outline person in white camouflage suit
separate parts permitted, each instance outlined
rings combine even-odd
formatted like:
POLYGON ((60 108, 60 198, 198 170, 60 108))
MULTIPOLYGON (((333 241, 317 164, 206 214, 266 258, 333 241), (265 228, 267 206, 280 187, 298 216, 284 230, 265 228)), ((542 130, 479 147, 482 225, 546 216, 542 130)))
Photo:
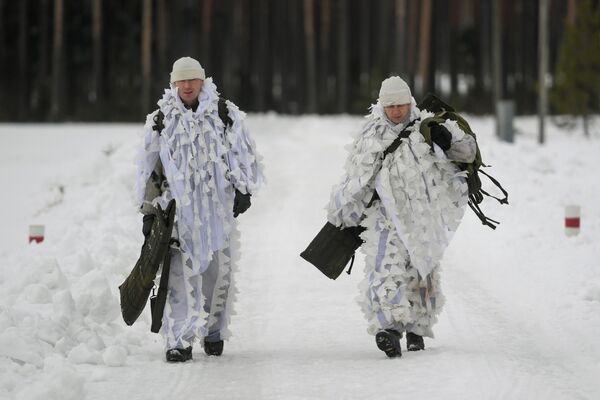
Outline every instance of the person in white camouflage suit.
POLYGON ((255 145, 244 123, 245 114, 232 102, 219 100, 217 89, 211 78, 206 78, 204 70, 198 61, 187 56, 175 61, 170 77, 171 84, 158 103, 159 109, 148 115, 144 129, 143 140, 138 159, 137 200, 144 217, 143 233, 148 236, 152 225, 154 207, 160 205, 164 210, 171 198, 176 200, 174 237, 179 246, 172 246, 168 291, 160 332, 164 336, 167 362, 183 362, 192 358, 192 343, 199 338, 207 355, 222 355, 224 341, 230 336, 228 325, 235 292, 233 278, 239 256, 238 234, 235 218, 250 206, 250 196, 260 188, 264 178, 255 145), (225 122, 220 115, 219 106, 226 112, 225 122))
POLYGON ((378 102, 372 106, 366 122, 352 145, 341 183, 334 186, 328 206, 328 221, 343 228, 360 226, 366 229, 360 235, 364 242, 362 248, 366 256, 365 278, 360 287, 364 293, 359 300, 368 324, 368 333, 375 335, 376 345, 390 357, 401 357, 400 339, 405 331, 408 351, 425 349, 423 337, 433 337, 433 327, 444 302, 440 287, 440 260, 463 215, 469 197, 465 175, 453 161, 469 163, 476 157, 476 143, 473 137, 462 131, 454 121, 448 121, 431 127, 432 146, 428 145, 419 130, 421 121, 434 114, 425 110, 419 110, 408 86, 400 77, 394 76, 382 81, 378 102), (401 134, 403 138, 396 150, 384 157, 383 152, 401 134))

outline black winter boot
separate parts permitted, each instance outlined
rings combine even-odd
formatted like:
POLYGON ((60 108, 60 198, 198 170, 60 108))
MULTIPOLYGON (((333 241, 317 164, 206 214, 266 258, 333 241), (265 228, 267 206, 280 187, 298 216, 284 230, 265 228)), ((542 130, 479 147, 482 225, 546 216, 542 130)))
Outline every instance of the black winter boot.
POLYGON ((180 362, 184 362, 192 359, 192 347, 190 346, 184 349, 180 348, 171 349, 166 352, 166 361, 171 363, 180 362))
POLYGON ((204 341, 204 350, 207 355, 212 356, 220 356, 223 352, 224 345, 224 341, 222 340, 218 340, 220 341, 212 342, 204 341))
POLYGON ((424 344, 424 340, 422 336, 415 334, 411 332, 407 332, 406 335, 407 347, 408 351, 417 351, 424 350, 425 348, 424 344))
POLYGON ((400 332, 390 329, 386 329, 378 332, 375 337, 376 341, 377 347, 384 352, 388 357, 392 358, 397 357, 401 357, 401 353, 400 340, 402 336, 400 332))

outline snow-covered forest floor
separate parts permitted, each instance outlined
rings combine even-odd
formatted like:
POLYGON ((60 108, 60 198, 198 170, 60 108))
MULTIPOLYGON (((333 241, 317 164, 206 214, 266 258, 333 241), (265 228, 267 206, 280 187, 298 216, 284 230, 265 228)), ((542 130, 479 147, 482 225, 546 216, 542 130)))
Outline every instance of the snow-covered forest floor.
POLYGON ((490 172, 510 191, 509 207, 486 201, 484 211, 502 222, 495 232, 481 225, 470 209, 444 257, 442 279, 447 304, 435 329, 436 338, 426 340, 427 350, 389 360, 377 349, 355 301, 364 263, 360 256, 352 273, 331 282, 298 256, 325 221, 325 207, 331 186, 339 179, 346 154, 344 147, 362 123, 361 117, 286 117, 267 114, 250 116, 248 122, 264 161, 268 185, 253 200, 253 207, 239 218, 242 235, 242 256, 237 277, 238 298, 231 326, 233 334, 221 358, 207 358, 198 345, 192 363, 166 365, 161 337, 149 332, 149 311, 131 328, 121 320, 117 288, 135 263, 142 241, 141 218, 133 201, 134 157, 141 125, 81 124, 39 125, 0 125, 0 172, 3 188, 0 216, 0 399, 260 399, 600 399, 600 182, 597 171, 600 158, 600 137, 587 139, 579 132, 566 132, 549 125, 546 145, 536 143, 537 119, 518 118, 515 144, 500 143, 494 138, 492 118, 470 118, 490 172), (573 238, 564 234, 565 205, 581 206, 581 233, 573 238), (45 241, 40 244, 27 244, 29 224, 45 224, 45 241))

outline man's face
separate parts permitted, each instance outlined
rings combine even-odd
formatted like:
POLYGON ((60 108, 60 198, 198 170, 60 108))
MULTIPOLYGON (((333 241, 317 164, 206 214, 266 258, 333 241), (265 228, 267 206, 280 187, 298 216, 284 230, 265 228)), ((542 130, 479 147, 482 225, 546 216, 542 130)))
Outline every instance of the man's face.
POLYGON ((387 116, 394 124, 398 124, 404 121, 407 117, 410 110, 410 104, 403 104, 401 105, 392 105, 384 107, 384 110, 387 116))
POLYGON ((200 79, 191 79, 185 80, 176 81, 175 85, 178 89, 178 94, 184 104, 190 106, 195 104, 203 85, 204 80, 200 79))

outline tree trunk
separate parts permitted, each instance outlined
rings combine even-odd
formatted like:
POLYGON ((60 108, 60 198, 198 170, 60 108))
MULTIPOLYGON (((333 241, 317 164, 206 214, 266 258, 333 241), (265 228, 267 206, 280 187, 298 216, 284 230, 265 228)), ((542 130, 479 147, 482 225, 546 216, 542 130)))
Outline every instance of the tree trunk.
POLYGON ((4 18, 4 12, 5 0, 0 0, 0 59, 4 60, 6 55, 6 45, 5 40, 6 36, 4 18))
POLYGON ((263 112, 267 110, 267 98, 271 87, 269 79, 270 75, 269 70, 269 60, 271 55, 269 53, 269 13, 268 0, 257 0, 258 4, 251 9, 254 13, 254 27, 255 35, 253 57, 252 56, 253 67, 252 82, 254 97, 254 111, 263 112))
POLYGON ((501 0, 493 0, 493 6, 492 16, 493 32, 492 37, 493 41, 492 45, 493 51, 493 66, 494 88, 494 103, 493 107, 495 107, 502 98, 503 94, 502 49, 502 11, 501 0))
POLYGON ((63 56, 63 29, 64 7, 63 0, 54 0, 54 18, 53 41, 52 79, 52 89, 51 120, 57 120, 62 116, 63 74, 63 67, 64 63, 63 56))
POLYGON ((157 53, 158 69, 155 76, 159 76, 161 83, 167 77, 170 72, 168 48, 167 46, 169 29, 168 20, 168 7, 165 0, 158 0, 157 5, 157 14, 156 18, 157 24, 157 53))
MULTIPOLYGON (((226 3, 229 7, 226 8, 228 14, 227 19, 228 22, 219 27, 216 24, 215 38, 221 43, 216 49, 220 48, 222 60, 222 66, 219 71, 221 77, 217 83, 223 96, 227 98, 234 98, 233 94, 235 86, 234 75, 236 70, 235 66, 237 55, 235 50, 237 46, 236 42, 236 29, 234 25, 237 19, 237 13, 235 9, 238 7, 238 0, 232 0, 226 3), (220 37, 218 30, 220 28, 223 30, 220 37)), ((218 2, 214 4, 218 9, 218 2)))
POLYGON ((404 61, 406 57, 405 45, 406 27, 406 0, 395 0, 395 24, 394 47, 394 58, 392 70, 396 74, 402 75, 405 70, 404 61))
POLYGON ((503 86, 502 57, 502 13, 501 0, 493 0, 492 15, 492 53, 493 51, 492 60, 494 91, 494 99, 492 107, 496 115, 495 122, 496 135, 500 137, 500 125, 498 119, 498 106, 503 96, 503 86))
POLYGON ((584 136, 588 138, 590 137, 589 126, 590 115, 583 115, 582 118, 583 128, 584 132, 584 136))
MULTIPOLYGON (((491 1, 495 0, 481 0, 480 5, 480 24, 481 36, 480 46, 481 68, 482 83, 483 91, 489 94, 493 91, 492 86, 492 67, 491 56, 493 47, 490 33, 491 19, 491 1)), ((489 102, 489 97, 487 101, 489 102)))
POLYGON ((151 64, 152 20, 152 0, 143 0, 142 7, 142 23, 141 46, 142 83, 141 98, 141 113, 144 114, 149 113, 151 89, 151 64))
POLYGON ((545 119, 547 111, 547 96, 546 75, 548 71, 548 9, 549 5, 548 0, 539 0, 539 26, 538 45, 539 69, 538 78, 539 94, 538 105, 539 131, 538 144, 544 144, 545 140, 545 119))
POLYGON ((337 111, 340 113, 347 112, 348 84, 348 65, 349 61, 348 52, 348 0, 338 0, 338 37, 337 68, 338 72, 337 76, 338 88, 337 111))
MULTIPOLYGON (((526 33, 525 35, 526 19, 524 13, 525 12, 523 3, 528 0, 515 0, 513 12, 514 12, 513 18, 511 18, 512 26, 509 30, 511 33, 511 38, 514 44, 512 47, 514 70, 513 81, 516 88, 525 88, 524 76, 526 72, 525 65, 528 62, 527 57, 523 57, 524 54, 523 49, 526 45, 526 33)), ((516 89, 513 93, 516 105, 525 104, 525 99, 527 96, 527 91, 516 89)))
POLYGON ((304 112, 304 108, 306 104, 306 92, 305 87, 308 83, 306 77, 305 62, 300 60, 306 58, 305 47, 303 41, 304 37, 303 22, 303 1, 297 1, 292 3, 289 9, 293 12, 289 16, 289 26, 291 27, 292 35, 290 45, 290 51, 288 55, 289 68, 288 70, 290 74, 286 80, 289 81, 292 97, 288 99, 292 107, 290 110, 293 114, 299 114, 304 112), (300 59, 295 59, 297 54, 301 55, 300 59))
POLYGON ((241 89, 241 78, 243 74, 242 68, 245 68, 244 57, 246 46, 242 45, 245 40, 244 29, 244 7, 245 1, 241 0, 235 0, 233 6, 233 40, 230 46, 231 55, 230 60, 231 65, 230 76, 231 85, 230 88, 229 98, 234 99, 238 102, 240 101, 241 89))
POLYGON ((450 0, 449 12, 450 14, 447 37, 447 42, 450 50, 449 55, 449 67, 450 89, 450 99, 454 102, 458 97, 458 63, 458 44, 459 20, 458 0, 450 0))
MULTIPOLYGON (((37 42, 38 58, 36 80, 35 86, 32 90, 32 100, 31 107, 39 119, 46 119, 49 115, 43 115, 42 110, 47 110, 47 98, 48 64, 48 42, 47 38, 50 36, 48 32, 49 29, 48 0, 41 0, 39 6, 38 12, 40 28, 37 42)), ((3 55, 0 53, 0 59, 3 59, 3 55)), ((0 32, 0 37, 2 36, 2 32, 0 32)))
POLYGON ((408 70, 410 75, 409 82, 410 86, 414 88, 415 84, 416 65, 417 53, 418 29, 418 20, 420 4, 416 2, 409 2, 409 17, 408 50, 408 70))
MULTIPOLYGON (((7 53, 6 46, 6 40, 5 40, 7 36, 5 27, 4 16, 4 12, 5 0, 0 0, 0 60, 6 60, 7 53)), ((1 76, 5 76, 5 65, 0 65, 0 72, 1 76)), ((0 92, 0 102, 4 96, 5 90, 0 92)))
POLYGON ((208 67, 210 63, 209 61, 211 58, 211 37, 212 29, 213 7, 213 0, 204 0, 202 3, 202 25, 201 29, 202 33, 201 44, 202 47, 201 52, 201 56, 202 58, 201 63, 204 67, 208 67))
POLYGON ((319 82, 319 86, 323 92, 319 95, 321 111, 331 111, 330 108, 331 94, 333 91, 330 85, 329 72, 330 60, 334 57, 331 57, 331 48, 330 44, 331 36, 331 0, 321 0, 321 19, 320 23, 321 27, 320 41, 319 82))
POLYGON ((474 88, 473 92, 474 96, 477 101, 478 106, 475 112, 483 112, 485 107, 485 78, 483 65, 483 61, 486 56, 485 52, 487 48, 487 34, 486 36, 487 28, 480 21, 483 11, 481 10, 485 8, 484 0, 476 3, 473 12, 474 22, 473 27, 476 29, 478 38, 477 43, 477 50, 479 54, 478 58, 475 60, 474 79, 474 88))
POLYGON ((359 46, 359 69, 360 73, 359 78, 359 82, 362 90, 366 90, 370 92, 369 88, 371 59, 370 50, 370 16, 371 4, 366 1, 360 1, 360 23, 359 27, 360 31, 359 46))
POLYGON ((315 46, 314 13, 314 0, 304 0, 304 31, 306 51, 306 55, 305 59, 306 65, 306 86, 307 94, 306 111, 311 114, 316 112, 316 69, 315 46))
POLYGON ((100 98, 102 98, 103 88, 103 84, 102 80, 103 74, 102 32, 103 21, 102 6, 102 0, 93 0, 92 7, 92 16, 93 20, 92 27, 93 57, 93 85, 91 99, 93 104, 100 98))
POLYGON ((286 43, 284 41, 288 33, 284 30, 287 26, 284 27, 279 18, 275 19, 275 16, 279 16, 283 14, 286 8, 284 3, 279 1, 275 1, 271 3, 273 16, 271 20, 270 29, 272 29, 271 42, 271 55, 270 59, 271 77, 271 85, 270 96, 272 101, 273 109, 278 112, 283 111, 282 98, 283 89, 282 84, 282 75, 284 67, 284 63, 283 54, 285 50, 286 43))
POLYGON ((419 65, 420 85, 417 85, 415 92, 421 97, 427 90, 431 90, 430 73, 430 64, 432 17, 432 0, 422 0, 421 4, 422 6, 420 22, 420 37, 419 60, 419 65))
POLYGON ((390 69, 390 54, 394 47, 391 45, 392 41, 390 39, 391 34, 390 27, 391 29, 390 23, 392 19, 390 16, 390 7, 389 0, 379 0, 374 4, 377 4, 376 13, 378 23, 376 27, 377 37, 375 49, 376 49, 376 57, 375 61, 380 71, 381 77, 385 78, 389 75, 390 69))
POLYGON ((577 0, 568 0, 568 13, 567 20, 569 24, 574 25, 576 22, 576 18, 577 0))
POLYGON ((29 89, 28 70, 28 37, 29 33, 28 12, 28 4, 27 0, 21 0, 19 3, 19 28, 18 51, 19 68, 18 69, 18 82, 19 86, 18 95, 18 109, 18 118, 22 121, 26 119, 28 112, 29 89))

